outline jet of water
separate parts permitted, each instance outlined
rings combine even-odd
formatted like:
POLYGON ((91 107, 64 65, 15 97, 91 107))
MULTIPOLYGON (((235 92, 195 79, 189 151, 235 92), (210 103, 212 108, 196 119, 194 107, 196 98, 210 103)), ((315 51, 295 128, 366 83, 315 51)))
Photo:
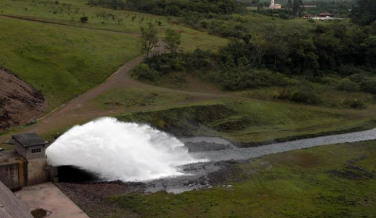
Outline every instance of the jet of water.
POLYGON ((96 174, 104 180, 111 181, 115 180, 128 181, 144 181, 167 177, 182 175, 183 173, 179 171, 178 166, 203 161, 203 160, 196 159, 189 155, 187 150, 179 140, 172 136, 148 126, 135 123, 130 123, 120 122, 113 118, 102 118, 79 126, 75 126, 60 137, 51 145, 47 148, 46 153, 49 163, 53 166, 58 166, 71 165, 96 174))

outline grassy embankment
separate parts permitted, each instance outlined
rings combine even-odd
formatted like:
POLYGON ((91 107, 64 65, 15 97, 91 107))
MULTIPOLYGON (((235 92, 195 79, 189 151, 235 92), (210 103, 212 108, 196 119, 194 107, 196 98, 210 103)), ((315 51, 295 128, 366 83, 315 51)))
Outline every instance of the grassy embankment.
MULTIPOLYGON (((0 55, 1 59, 0 65, 7 68, 38 89, 46 96, 49 104, 49 109, 52 109, 103 81, 121 65, 140 55, 137 37, 119 33, 91 30, 51 24, 44 24, 7 18, 1 18, 0 30, 2 34, 0 45, 2 51, 0 55)), ((31 1, 6 1, 0 0, 1 14, 25 17, 40 20, 57 22, 79 27, 87 27, 108 30, 118 30, 138 33, 140 26, 145 25, 148 21, 153 22, 157 20, 163 22, 159 29, 162 36, 165 28, 171 27, 182 32, 185 49, 193 49, 200 46, 209 49, 213 49, 225 44, 227 40, 184 27, 168 24, 165 18, 149 15, 91 7, 84 4, 84 1, 75 1, 69 6, 62 1, 58 5, 53 2, 31 1), (96 17, 96 13, 115 14, 117 18, 125 20, 122 25, 107 17, 108 22, 102 23, 104 18, 96 17), (83 24, 78 19, 84 14, 89 17, 89 23, 83 24), (132 15, 137 17, 134 22, 130 22, 132 15), (144 22, 140 21, 143 16, 144 22)))
POLYGON ((193 103, 188 106, 142 112, 136 112, 118 116, 119 120, 148 123, 161 130, 169 132, 177 136, 195 136, 200 135, 215 136, 219 136, 244 146, 249 146, 279 141, 285 141, 300 138, 305 138, 323 135, 353 131, 357 131, 374 127, 375 123, 371 115, 371 110, 365 111, 362 114, 352 110, 332 110, 324 108, 312 107, 300 105, 294 105, 281 103, 239 99, 240 100, 225 100, 209 101, 205 103, 193 103))
POLYGON ((226 44, 228 40, 223 38, 212 36, 203 31, 199 31, 174 23, 169 19, 165 17, 127 11, 115 10, 99 7, 94 7, 87 5, 87 0, 79 0, 75 1, 65 0, 60 0, 58 5, 53 1, 33 1, 29 0, 19 1, 12 1, 0 0, 0 14, 23 17, 29 19, 40 20, 59 23, 73 26, 90 28, 124 32, 135 33, 140 33, 140 28, 150 22, 156 25, 159 32, 160 37, 164 36, 164 32, 169 28, 182 33, 182 44, 184 50, 193 50, 198 47, 206 49, 217 49, 226 44), (84 16, 88 17, 88 23, 81 23, 80 18, 84 16))
POLYGON ((0 28, 1 36, 0 45, 1 51, 0 55, 1 65, 17 75, 22 79, 43 92, 48 102, 50 110, 91 88, 103 81, 117 69, 122 64, 140 55, 137 43, 139 38, 117 33, 112 33, 101 31, 72 28, 63 26, 58 26, 50 24, 43 24, 6 18, 0 18, 0 28))
MULTIPOLYGON (((115 208, 137 214, 141 217, 250 217, 358 217, 374 217, 376 213, 375 175, 376 169, 376 150, 375 141, 348 144, 333 145, 270 155, 242 164, 237 164, 237 173, 227 175, 227 181, 219 186, 204 190, 186 192, 178 195, 161 192, 150 194, 136 194, 121 196, 112 196, 107 199, 115 208)), ((110 217, 117 217, 115 213, 110 217)))

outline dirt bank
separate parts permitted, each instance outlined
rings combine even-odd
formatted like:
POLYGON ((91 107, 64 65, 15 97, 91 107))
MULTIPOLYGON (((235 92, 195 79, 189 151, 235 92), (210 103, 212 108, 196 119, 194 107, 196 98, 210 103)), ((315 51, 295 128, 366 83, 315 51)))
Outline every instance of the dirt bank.
POLYGON ((13 126, 26 124, 31 122, 35 119, 42 115, 43 112, 46 107, 46 102, 41 92, 35 89, 31 86, 4 68, 0 67, 0 132, 9 128, 13 126))

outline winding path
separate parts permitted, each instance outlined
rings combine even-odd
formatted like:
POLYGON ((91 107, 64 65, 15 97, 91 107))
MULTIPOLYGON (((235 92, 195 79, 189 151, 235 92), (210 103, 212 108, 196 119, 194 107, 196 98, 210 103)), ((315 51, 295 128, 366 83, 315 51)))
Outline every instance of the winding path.
MULTIPOLYGON (((143 110, 164 108, 170 106, 177 106, 200 101, 229 98, 241 100, 250 99, 241 96, 225 93, 219 93, 197 92, 178 90, 156 86, 139 82, 133 79, 129 73, 132 69, 144 60, 144 56, 140 56, 125 64, 109 77, 105 82, 86 92, 69 102, 60 106, 48 114, 40 118, 36 124, 23 129, 18 130, 17 133, 34 132, 41 134, 48 134, 55 133, 78 123, 83 123, 98 117, 115 115, 124 112, 130 112, 139 111, 140 108, 129 109, 121 108, 114 110, 104 110, 90 105, 90 101, 108 91, 121 87, 128 87, 173 93, 187 96, 189 98, 176 102, 161 105, 142 107, 143 110)), ((116 32, 120 34, 126 34, 136 36, 140 35, 136 33, 133 33, 83 27, 59 23, 32 19, 14 16, 0 15, 0 18, 5 19, 17 19, 48 24, 68 26, 78 28, 91 29, 97 31, 103 31, 116 32)), ((155 48, 154 53, 165 53, 163 43, 160 39, 157 47, 155 48)), ((0 136, 0 141, 4 141, 10 138, 8 133, 4 135, 0 136)), ((354 120, 364 115, 351 112, 354 120)), ((300 105, 303 108, 310 106, 300 105)), ((263 101, 261 100, 252 99, 255 101, 263 101)), ((327 108, 323 108, 321 109, 330 110, 327 108)), ((334 111, 336 109, 329 109, 334 111)))
MULTIPOLYGON (((198 101, 222 98, 236 98, 243 99, 243 97, 220 93, 207 93, 176 90, 143 83, 135 80, 130 76, 129 71, 130 71, 144 60, 144 55, 142 55, 125 64, 109 77, 105 82, 86 92, 67 103, 66 103, 55 109, 46 115, 38 119, 38 123, 23 129, 17 131, 17 133, 34 132, 42 134, 57 130, 79 123, 85 122, 98 117, 116 114, 123 112, 126 109, 110 110, 106 111, 91 107, 84 109, 89 101, 110 90, 122 87, 127 87, 147 89, 184 95, 189 96, 189 98, 179 102, 171 103, 171 105, 181 105, 186 103, 190 103, 198 101)), ((87 27, 77 26, 61 23, 40 20, 8 15, 0 15, 0 18, 7 19, 16 19, 47 24, 67 26, 75 28, 91 29, 97 31, 105 31, 136 36, 140 36, 140 34, 135 33, 98 29, 87 27)), ((165 52, 163 42, 161 39, 152 54, 159 54, 165 52)), ((166 105, 143 107, 143 110, 147 109, 160 108, 171 106, 168 104, 164 104, 166 105)), ((6 135, 0 136, 0 141, 4 141, 8 139, 10 135, 6 135)), ((130 112, 140 110, 136 108, 136 109, 126 110, 130 112)))

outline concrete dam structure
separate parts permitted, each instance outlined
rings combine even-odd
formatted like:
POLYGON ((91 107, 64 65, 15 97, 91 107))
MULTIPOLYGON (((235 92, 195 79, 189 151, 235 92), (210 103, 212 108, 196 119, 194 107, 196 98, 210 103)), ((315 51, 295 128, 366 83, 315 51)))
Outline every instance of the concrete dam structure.
POLYGON ((10 189, 17 189, 26 186, 44 183, 52 180, 55 170, 52 168, 47 166, 47 159, 45 152, 47 143, 35 133, 26 133, 28 134, 14 135, 12 137, 12 144, 14 144, 15 150, 13 151, 4 151, 0 153, 0 181, 10 189))

